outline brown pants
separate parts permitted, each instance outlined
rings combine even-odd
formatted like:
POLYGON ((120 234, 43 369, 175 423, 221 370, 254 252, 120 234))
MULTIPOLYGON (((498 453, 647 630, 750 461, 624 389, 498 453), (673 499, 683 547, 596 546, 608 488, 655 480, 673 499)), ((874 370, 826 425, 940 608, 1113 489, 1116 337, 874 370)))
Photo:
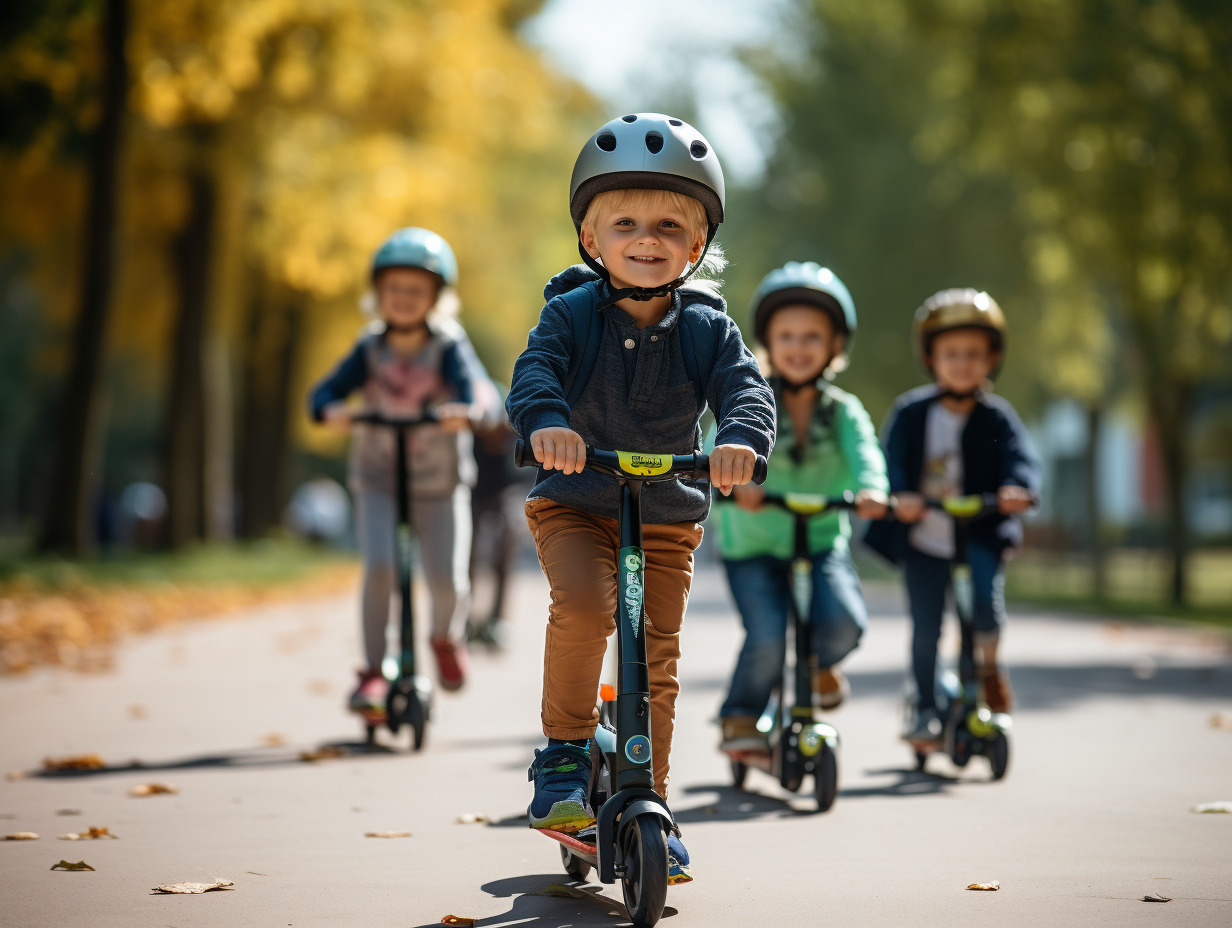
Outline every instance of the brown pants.
MULTIPOLYGON (((592 515, 547 499, 533 499, 526 503, 527 519, 551 593, 545 651, 541 716, 545 735, 559 739, 587 738, 594 735, 598 719, 596 700, 606 642, 615 629, 614 615, 617 603, 616 561, 619 539, 616 519, 592 515)), ((679 636, 687 603, 693 567, 693 553, 702 538, 702 527, 694 522, 644 526, 646 642, 651 696, 651 729, 655 789, 666 798, 675 701, 679 688, 676 665, 680 655, 679 636)))

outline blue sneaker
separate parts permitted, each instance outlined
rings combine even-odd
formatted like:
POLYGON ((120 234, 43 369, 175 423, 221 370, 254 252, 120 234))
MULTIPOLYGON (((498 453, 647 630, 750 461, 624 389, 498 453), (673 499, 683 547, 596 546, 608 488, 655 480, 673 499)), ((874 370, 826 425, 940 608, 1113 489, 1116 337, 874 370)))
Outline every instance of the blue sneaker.
POLYGON ((690 871, 690 858, 687 850, 684 846, 679 835, 676 831, 668 832, 667 841, 668 863, 668 885, 673 885, 690 882, 693 878, 690 871))
POLYGON ((535 759, 528 771, 528 779, 535 782, 535 795, 527 811, 531 828, 549 829, 567 833, 577 832, 593 824, 595 819, 588 803, 588 793, 591 764, 588 750, 572 744, 563 744, 535 750, 535 759))

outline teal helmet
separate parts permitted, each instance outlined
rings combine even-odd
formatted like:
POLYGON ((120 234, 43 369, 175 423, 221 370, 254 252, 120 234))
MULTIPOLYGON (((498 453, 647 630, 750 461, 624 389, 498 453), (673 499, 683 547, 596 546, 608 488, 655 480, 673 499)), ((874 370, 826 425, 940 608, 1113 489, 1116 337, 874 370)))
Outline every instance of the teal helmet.
POLYGON ((448 243, 438 234, 427 229, 416 227, 406 227, 398 230, 388 237, 375 254, 372 262, 371 275, 374 279, 381 270, 397 267, 422 269, 437 275, 445 286, 457 286, 458 268, 456 258, 448 243))
POLYGON ((750 312, 756 340, 765 345, 768 322, 775 311, 785 305, 798 304, 812 304, 831 317, 837 333, 844 336, 844 354, 849 354, 857 329, 857 318, 854 303, 846 286, 832 271, 813 262, 789 262, 767 274, 755 290, 751 300, 750 312))
POLYGON ((656 113, 637 113, 611 120, 596 131, 584 146, 575 163, 570 185, 570 212, 576 228, 580 227, 589 205, 597 194, 611 190, 636 188, 674 191, 694 198, 704 205, 709 225, 709 242, 724 217, 725 189, 722 168, 712 147, 699 131, 678 118, 656 113))

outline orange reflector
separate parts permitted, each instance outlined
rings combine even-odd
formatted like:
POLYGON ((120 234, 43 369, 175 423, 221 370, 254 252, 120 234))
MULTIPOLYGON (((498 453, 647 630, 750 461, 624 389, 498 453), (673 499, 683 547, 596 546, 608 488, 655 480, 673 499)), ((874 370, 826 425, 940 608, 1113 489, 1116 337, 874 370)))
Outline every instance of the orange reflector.
POLYGON ((603 702, 613 702, 616 698, 616 692, 614 687, 609 684, 602 684, 600 687, 600 697, 603 702))

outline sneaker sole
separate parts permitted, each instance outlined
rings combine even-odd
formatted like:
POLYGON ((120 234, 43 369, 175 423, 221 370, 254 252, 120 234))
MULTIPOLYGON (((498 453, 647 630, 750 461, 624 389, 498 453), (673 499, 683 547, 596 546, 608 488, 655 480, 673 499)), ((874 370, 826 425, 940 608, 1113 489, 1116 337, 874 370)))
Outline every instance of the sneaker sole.
POLYGON ((669 874, 668 881, 668 885, 678 885, 694 881, 693 877, 689 874, 685 872, 679 872, 681 873, 669 874))
POLYGON ((528 817, 531 828, 552 830, 567 834, 572 834, 583 830, 595 824, 595 817, 581 804, 570 800, 554 803, 546 817, 536 819, 528 810, 528 817))

